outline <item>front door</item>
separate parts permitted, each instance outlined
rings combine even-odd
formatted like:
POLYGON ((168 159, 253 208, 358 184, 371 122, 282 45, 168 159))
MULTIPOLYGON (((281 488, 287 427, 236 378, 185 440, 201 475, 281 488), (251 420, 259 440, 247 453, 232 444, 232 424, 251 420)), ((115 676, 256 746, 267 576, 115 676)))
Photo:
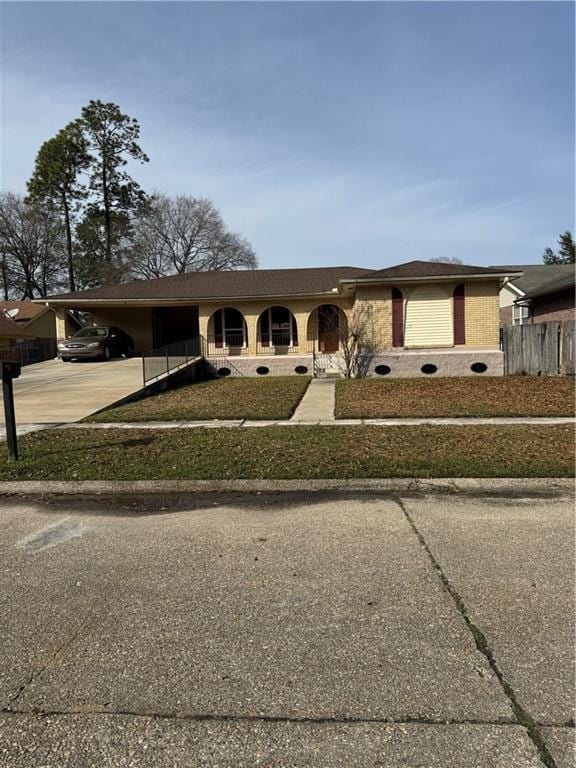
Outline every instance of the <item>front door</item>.
POLYGON ((339 308, 334 305, 323 305, 318 308, 318 337, 319 351, 327 353, 338 352, 339 348, 340 337, 339 308))

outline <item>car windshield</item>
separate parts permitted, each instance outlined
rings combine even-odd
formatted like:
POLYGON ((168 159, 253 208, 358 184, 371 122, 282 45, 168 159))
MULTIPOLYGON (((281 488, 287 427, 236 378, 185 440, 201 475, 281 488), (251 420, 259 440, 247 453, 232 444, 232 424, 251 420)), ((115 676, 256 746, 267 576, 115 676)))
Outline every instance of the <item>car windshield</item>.
POLYGON ((91 337, 102 338, 108 336, 108 328, 89 327, 80 330, 75 333, 73 338, 84 338, 91 337))

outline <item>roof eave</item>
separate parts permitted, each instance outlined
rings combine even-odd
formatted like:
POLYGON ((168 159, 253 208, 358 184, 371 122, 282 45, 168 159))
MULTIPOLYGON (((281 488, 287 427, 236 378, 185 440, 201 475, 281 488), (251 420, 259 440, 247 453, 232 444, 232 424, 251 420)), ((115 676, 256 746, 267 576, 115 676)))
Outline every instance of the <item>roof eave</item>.
POLYGON ((106 305, 129 306, 167 306, 175 303, 187 305, 193 305, 205 303, 269 300, 304 299, 309 298, 334 296, 339 295, 339 289, 335 286, 335 290, 293 294, 269 294, 242 296, 185 297, 154 297, 121 299, 123 298, 77 298, 69 297, 60 299, 56 297, 42 300, 49 306, 53 305, 72 306, 106 305))
POLYGON ((518 277, 524 273, 495 273, 485 274, 474 273, 472 274, 461 274, 443 275, 412 277, 400 277, 402 276, 384 278, 356 279, 349 279, 339 280, 340 284, 394 284, 410 282, 451 282, 455 280, 463 281, 468 280, 503 279, 511 276, 518 277))

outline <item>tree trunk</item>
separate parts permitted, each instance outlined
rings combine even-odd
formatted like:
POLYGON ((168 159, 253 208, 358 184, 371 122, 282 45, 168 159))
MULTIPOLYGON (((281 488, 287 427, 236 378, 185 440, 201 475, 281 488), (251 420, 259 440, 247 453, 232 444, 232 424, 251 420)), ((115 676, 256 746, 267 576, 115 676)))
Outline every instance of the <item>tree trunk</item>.
POLYGON ((8 301, 9 297, 8 278, 6 266, 3 261, 1 266, 3 290, 4 300, 8 301))
POLYGON ((68 260, 68 267, 69 285, 70 291, 74 292, 76 290, 75 286, 75 282, 73 258, 73 251, 71 227, 69 209, 65 191, 62 194, 62 200, 64 213, 66 233, 67 254, 68 260))
POLYGON ((111 219, 109 198, 107 181, 106 160, 104 156, 102 158, 102 177, 103 197, 105 226, 105 257, 107 262, 111 263, 111 219))

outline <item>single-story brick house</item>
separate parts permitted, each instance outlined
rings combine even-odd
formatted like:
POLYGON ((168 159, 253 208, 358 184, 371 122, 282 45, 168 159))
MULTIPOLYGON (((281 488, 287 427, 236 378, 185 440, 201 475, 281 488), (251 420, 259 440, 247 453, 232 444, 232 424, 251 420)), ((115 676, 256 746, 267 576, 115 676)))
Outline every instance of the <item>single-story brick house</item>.
MULTIPOLYGON (((515 267, 523 273, 504 282, 500 292, 500 317, 501 325, 521 325, 552 321, 573 320, 575 311, 575 266, 571 264, 532 264, 515 267)), ((514 270, 513 266, 497 267, 503 271, 514 270)))
POLYGON ((405 376, 433 373, 440 375, 464 375, 484 372, 490 375, 502 374, 502 354, 499 349, 499 293, 502 282, 516 273, 503 269, 416 261, 380 270, 346 267, 200 272, 132 282, 50 297, 45 302, 56 310, 60 336, 69 335, 65 315, 70 308, 90 313, 94 325, 117 325, 134 337, 136 354, 199 335, 205 339, 206 356, 217 369, 231 368, 246 376, 266 372, 277 374, 337 369, 347 334, 361 321, 366 342, 367 372, 405 376))
POLYGON ((519 308, 525 318, 525 322, 532 324, 553 321, 573 320, 575 316, 575 276, 573 270, 571 274, 558 277, 516 299, 515 306, 519 308))

